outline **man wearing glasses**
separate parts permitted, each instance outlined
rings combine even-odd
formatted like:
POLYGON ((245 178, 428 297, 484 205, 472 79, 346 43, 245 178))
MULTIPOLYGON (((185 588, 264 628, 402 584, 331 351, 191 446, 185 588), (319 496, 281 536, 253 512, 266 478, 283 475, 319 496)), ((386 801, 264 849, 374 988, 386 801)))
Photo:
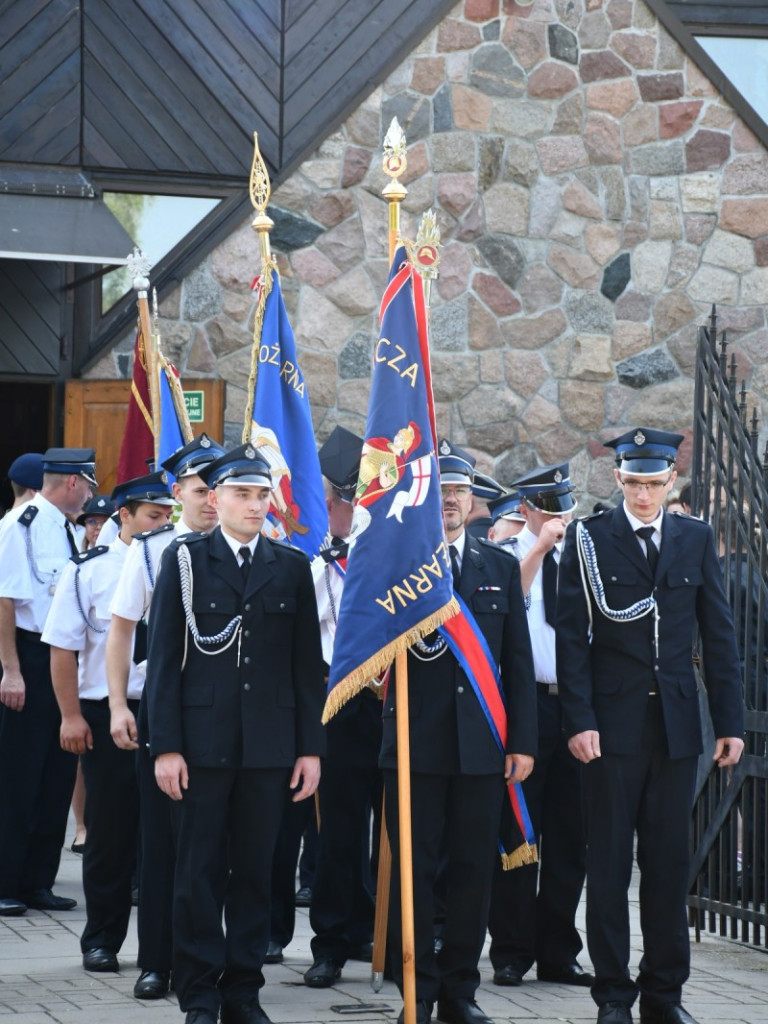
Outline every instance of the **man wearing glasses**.
POLYGON ((698 625, 706 673, 707 697, 717 739, 713 759, 721 768, 737 763, 743 750, 743 709, 737 647, 711 527, 695 518, 663 511, 664 500, 676 478, 674 463, 683 436, 640 427, 606 443, 617 452, 616 479, 624 498, 620 506, 569 526, 559 572, 556 652, 565 731, 571 752, 581 762, 587 836, 587 938, 596 978, 592 989, 600 1024, 632 1024, 631 1006, 640 994, 640 1024, 697 1024, 681 1004, 682 987, 689 975, 690 953, 686 911, 689 865, 689 829, 698 757, 703 750, 697 684, 691 657, 693 632, 698 625), (627 893, 631 875, 635 833, 640 873, 640 912, 644 951, 636 981, 630 977, 627 893))

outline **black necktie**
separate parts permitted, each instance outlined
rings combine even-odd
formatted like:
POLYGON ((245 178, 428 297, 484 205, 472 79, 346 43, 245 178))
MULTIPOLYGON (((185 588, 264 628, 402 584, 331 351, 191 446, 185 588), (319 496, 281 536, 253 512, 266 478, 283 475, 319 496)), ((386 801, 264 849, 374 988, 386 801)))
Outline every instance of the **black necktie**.
POLYGON ((557 591, 558 564, 555 558, 554 549, 550 549, 545 555, 542 565, 542 579, 545 616, 547 623, 554 628, 556 621, 557 591))
POLYGON ((244 545, 240 547, 238 554, 242 558, 242 563, 240 567, 241 572, 244 583, 247 583, 251 565, 251 553, 249 547, 244 545))
POLYGON ((644 526, 636 530, 635 533, 645 541, 646 550, 646 554, 650 567, 652 577, 655 579, 656 571, 659 555, 658 549, 652 539, 655 532, 655 528, 651 526, 644 526))
POLYGON ((65 520, 65 528, 71 552, 72 555, 76 557, 79 553, 72 527, 72 525, 69 520, 65 520))
POLYGON ((453 584, 454 591, 458 591, 460 578, 460 567, 459 565, 457 548, 453 545, 449 545, 449 551, 451 560, 453 584))

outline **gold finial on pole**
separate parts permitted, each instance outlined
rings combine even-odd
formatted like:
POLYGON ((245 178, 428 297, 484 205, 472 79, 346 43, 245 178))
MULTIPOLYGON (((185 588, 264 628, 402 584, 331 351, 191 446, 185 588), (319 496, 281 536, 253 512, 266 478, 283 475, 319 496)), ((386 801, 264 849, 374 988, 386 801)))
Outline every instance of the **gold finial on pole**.
POLYGON ((400 205, 407 194, 407 188, 398 180, 407 168, 406 145, 406 137, 396 117, 393 117, 384 140, 383 171, 391 179, 382 192, 382 196, 388 200, 389 208, 389 259, 391 264, 400 234, 400 205))
POLYGON ((249 188, 251 201, 256 213, 250 226, 259 233, 262 259, 262 273, 273 261, 270 247, 269 232, 274 228, 274 223, 265 212, 271 196, 271 187, 268 173, 258 145, 258 134, 254 131, 254 156, 250 176, 249 188))
POLYGON ((436 221, 436 216, 434 210, 430 209, 423 214, 419 224, 415 243, 405 241, 409 258, 420 274, 424 282, 425 303, 428 310, 429 307, 431 284, 439 275, 439 268, 441 241, 441 233, 436 221))

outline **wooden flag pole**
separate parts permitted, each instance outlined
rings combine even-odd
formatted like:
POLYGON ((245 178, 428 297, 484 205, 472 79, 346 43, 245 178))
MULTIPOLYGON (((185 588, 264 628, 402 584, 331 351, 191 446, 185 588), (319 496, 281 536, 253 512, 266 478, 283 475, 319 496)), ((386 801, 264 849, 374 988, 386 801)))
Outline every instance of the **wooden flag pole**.
POLYGON ((133 287, 137 294, 137 309, 147 369, 148 386, 150 395, 154 445, 154 459, 156 464, 159 452, 159 414, 160 404, 156 342, 153 331, 148 299, 149 275, 152 265, 146 255, 136 248, 128 259, 128 266, 133 278, 133 287))
MULTIPOLYGON (((416 1024, 416 998, 411 809, 407 652, 403 651, 395 655, 397 698, 396 720, 398 769, 399 847, 401 894, 401 916, 403 980, 404 1024, 416 1024)), ((399 179, 406 169, 405 136, 396 118, 393 118, 384 141, 383 169, 391 179, 381 194, 388 200, 389 218, 389 261, 391 265, 400 237, 400 206, 408 191, 399 179)), ((382 856, 380 850, 377 898, 372 986, 376 989, 377 968, 383 973, 384 948, 386 941, 386 917, 382 925, 380 917, 389 901, 391 854, 382 856)), ((382 815, 382 848, 388 842, 384 815, 382 815)))

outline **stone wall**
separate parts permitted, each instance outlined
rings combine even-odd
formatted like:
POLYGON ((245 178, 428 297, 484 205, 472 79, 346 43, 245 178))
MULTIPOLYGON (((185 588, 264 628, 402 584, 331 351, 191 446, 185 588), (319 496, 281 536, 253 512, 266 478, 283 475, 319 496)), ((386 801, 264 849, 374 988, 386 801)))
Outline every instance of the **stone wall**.
MULTIPOLYGON (((635 424, 691 432, 696 331, 715 302, 730 333, 750 403, 766 414, 768 335, 764 306, 768 296, 768 157, 764 148, 640 0, 539 0, 522 7, 509 0, 464 0, 272 197, 273 240, 320 441, 337 422, 363 433, 377 310, 387 271, 387 208, 382 198, 381 143, 394 114, 408 136, 407 196, 402 211, 403 234, 413 237, 422 212, 435 208, 443 243, 440 279, 432 289, 431 334, 438 429, 477 454, 479 466, 506 484, 534 465, 568 459, 585 506, 613 495, 612 457, 600 442, 635 424)), ((247 222, 194 271, 161 307, 164 349, 184 375, 219 375, 227 381, 227 440, 240 440, 250 355, 253 302, 249 287, 258 265, 258 240, 247 222)), ((114 376, 118 351, 131 350, 128 338, 88 376, 114 376)), ((685 445, 681 469, 685 474, 691 446, 685 445)))

